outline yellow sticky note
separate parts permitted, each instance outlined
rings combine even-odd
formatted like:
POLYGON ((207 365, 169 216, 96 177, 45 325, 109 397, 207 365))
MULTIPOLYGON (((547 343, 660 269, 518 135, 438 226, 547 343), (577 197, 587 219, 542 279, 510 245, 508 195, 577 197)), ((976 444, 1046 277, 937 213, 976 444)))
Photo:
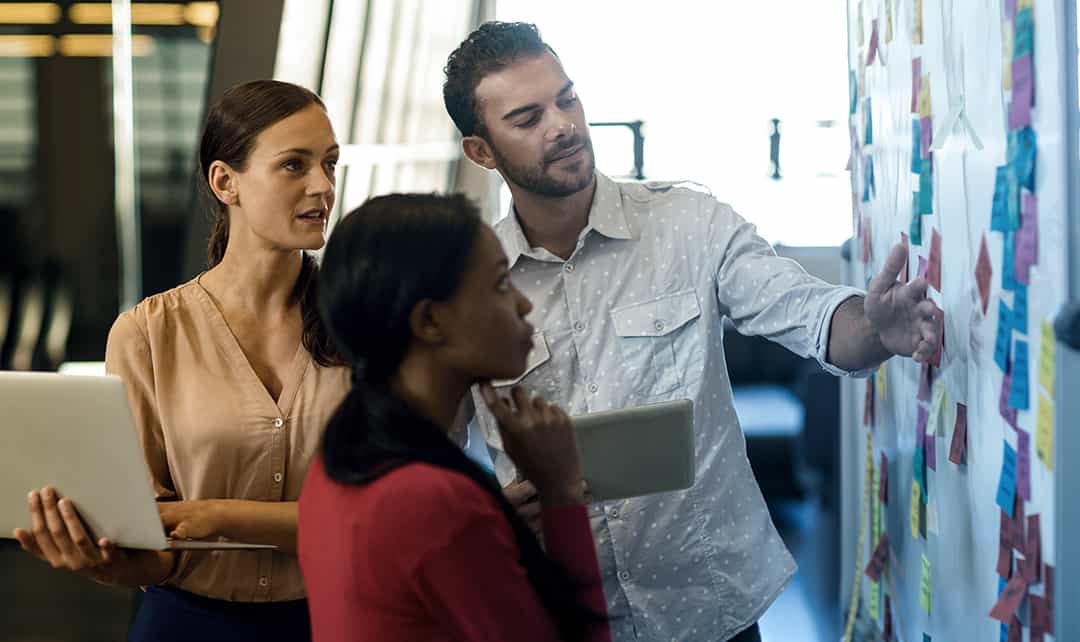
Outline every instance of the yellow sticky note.
POLYGON ((887 371, 888 373, 887 362, 879 366, 875 376, 875 380, 878 396, 881 401, 885 401, 887 397, 887 371))
POLYGON ((1012 84, 1011 75, 1011 71, 1013 56, 1014 30, 1012 21, 1002 21, 1002 85, 1004 90, 1011 90, 1012 84))
POLYGON ((1037 418, 1036 445, 1037 456, 1049 470, 1053 470, 1054 418, 1054 405, 1052 399, 1040 392, 1037 418))
POLYGON ((922 555, 922 570, 920 584, 920 605, 927 614, 931 613, 932 607, 932 596, 931 567, 929 561, 924 552, 922 555))
POLYGON ((872 502, 871 521, 871 542, 878 542, 880 534, 880 516, 881 506, 879 498, 880 486, 880 468, 875 465, 873 470, 871 504, 872 502))
POLYGON ((921 490, 918 480, 913 480, 912 483, 910 522, 912 537, 916 539, 920 538, 920 522, 921 490))
POLYGON ((923 41, 923 27, 922 8, 923 4, 922 0, 915 0, 914 17, 913 44, 921 44, 923 41))
POLYGON ((1052 326, 1044 319, 1041 324, 1041 341, 1039 369, 1040 372, 1039 377, 1040 384, 1050 396, 1054 393, 1055 375, 1055 352, 1056 338, 1052 326))
POLYGON ((1017 10, 1028 8, 1033 8, 1033 0, 1017 0, 1017 10))
POLYGON ((929 415, 926 430, 926 435, 936 435, 942 432, 940 426, 946 393, 944 379, 938 378, 933 385, 929 415))
POLYGON ((935 498, 930 498, 926 507, 926 527, 927 533, 936 535, 939 534, 938 515, 935 498))
POLYGON ((880 618, 880 583, 872 581, 868 581, 869 601, 869 609, 871 617, 874 621, 878 621, 880 618))
POLYGON ((931 93, 930 80, 930 73, 922 74, 920 82, 920 87, 918 103, 919 114, 921 118, 932 117, 931 93))
POLYGON ((892 0, 885 0, 885 7, 886 19, 885 34, 884 38, 886 43, 890 43, 893 38, 893 11, 892 0))

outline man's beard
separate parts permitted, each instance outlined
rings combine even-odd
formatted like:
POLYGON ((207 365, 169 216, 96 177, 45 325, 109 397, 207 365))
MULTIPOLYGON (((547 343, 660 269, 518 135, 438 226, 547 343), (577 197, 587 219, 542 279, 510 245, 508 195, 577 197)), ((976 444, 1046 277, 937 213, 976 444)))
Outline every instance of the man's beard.
POLYGON ((572 195, 588 187, 593 178, 595 170, 595 161, 590 137, 579 134, 552 150, 538 166, 523 166, 512 163, 492 144, 493 155, 506 180, 534 194, 551 198, 559 198, 572 195), (547 159, 579 144, 583 144, 583 162, 586 163, 585 170, 579 177, 573 177, 566 180, 560 180, 550 176, 545 170, 551 162, 547 159))

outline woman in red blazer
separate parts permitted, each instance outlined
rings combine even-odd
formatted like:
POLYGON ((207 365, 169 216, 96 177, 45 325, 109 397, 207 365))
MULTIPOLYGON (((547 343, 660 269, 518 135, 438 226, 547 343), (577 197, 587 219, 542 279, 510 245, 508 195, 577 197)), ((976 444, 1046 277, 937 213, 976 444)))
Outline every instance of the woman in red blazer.
POLYGON ((524 370, 534 331, 525 319, 532 305, 511 283, 507 260, 495 235, 464 196, 400 194, 371 199, 340 222, 329 240, 319 278, 319 308, 339 350, 353 368, 353 387, 325 429, 320 456, 310 468, 299 504, 299 558, 307 587, 314 640, 530 641, 577 640, 610 641, 596 555, 586 511, 581 471, 569 418, 561 409, 518 388, 506 399, 496 396, 488 381, 519 376, 524 370), (505 498, 493 477, 469 459, 448 436, 461 400, 473 384, 480 382, 509 454, 536 487, 540 500, 545 551, 505 498))

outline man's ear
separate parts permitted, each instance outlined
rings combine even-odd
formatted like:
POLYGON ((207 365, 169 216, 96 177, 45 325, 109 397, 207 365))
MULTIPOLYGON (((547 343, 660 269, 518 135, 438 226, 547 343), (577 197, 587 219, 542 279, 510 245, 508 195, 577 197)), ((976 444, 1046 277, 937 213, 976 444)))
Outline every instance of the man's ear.
POLYGON ((471 161, 479 166, 489 170, 494 170, 496 166, 495 158, 492 148, 488 142, 480 136, 472 135, 463 138, 461 143, 464 154, 471 161))
POLYGON ((422 299, 413 306, 409 316, 409 322, 411 333, 415 339, 432 346, 444 343, 445 335, 440 312, 437 305, 430 299, 422 299))
POLYGON ((207 178, 210 189, 218 200, 226 205, 239 205, 238 183, 236 172, 227 164, 219 160, 215 160, 210 165, 207 178))

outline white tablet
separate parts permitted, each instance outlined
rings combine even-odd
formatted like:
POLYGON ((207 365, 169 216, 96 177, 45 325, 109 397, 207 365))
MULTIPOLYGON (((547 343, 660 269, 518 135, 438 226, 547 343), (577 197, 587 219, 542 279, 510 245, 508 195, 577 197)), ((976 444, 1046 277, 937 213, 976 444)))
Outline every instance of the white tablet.
POLYGON ((693 422, 693 403, 689 400, 677 400, 572 417, 584 475, 594 501, 603 501, 685 489, 693 485, 695 477, 695 460, 693 422))
POLYGON ((168 540, 162 527, 149 474, 121 380, 114 376, 85 376, 44 373, 0 372, 0 537, 11 538, 16 527, 29 529, 28 492, 50 484, 61 496, 70 497, 95 537, 106 537, 124 547, 156 550, 273 549, 273 545, 210 541, 168 540))

